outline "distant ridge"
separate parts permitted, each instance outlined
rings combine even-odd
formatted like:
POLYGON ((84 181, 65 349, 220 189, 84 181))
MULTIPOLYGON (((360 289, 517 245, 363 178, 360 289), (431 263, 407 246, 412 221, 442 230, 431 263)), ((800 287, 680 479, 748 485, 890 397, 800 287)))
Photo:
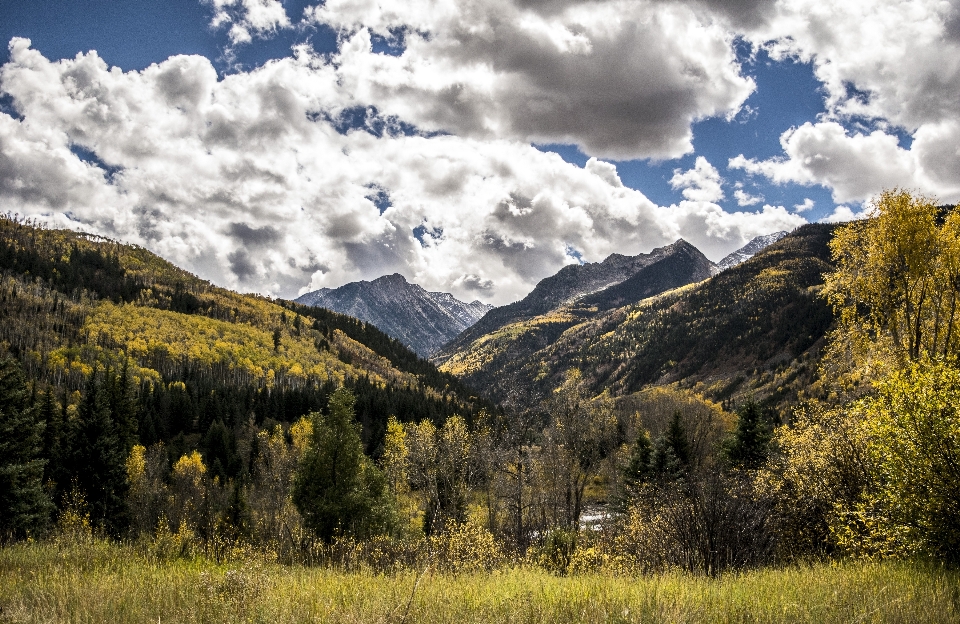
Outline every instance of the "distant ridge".
POLYGON ((324 308, 360 319, 373 325, 406 345, 422 357, 426 358, 476 322, 494 306, 475 300, 469 303, 462 302, 448 293, 427 291, 418 285, 409 283, 402 275, 396 273, 370 281, 352 282, 335 289, 325 288, 305 294, 296 299, 297 303, 324 308))
POLYGON ((693 245, 681 239, 669 245, 655 249, 649 253, 632 256, 612 254, 601 262, 565 266, 555 274, 540 281, 531 293, 518 302, 495 308, 433 356, 434 363, 440 364, 456 353, 467 350, 475 340, 493 333, 510 324, 527 320, 571 304, 593 306, 603 310, 626 305, 668 290, 705 279, 716 273, 716 267, 693 245))
POLYGON ((770 234, 757 236, 741 248, 729 254, 720 261, 717 266, 720 271, 726 270, 747 260, 766 247, 778 241, 789 234, 785 231, 780 231, 770 234))
POLYGON ((654 294, 674 278, 689 279, 714 266, 698 260, 699 251, 680 240, 629 279, 536 316, 517 320, 467 341, 463 340, 502 308, 496 309, 435 356, 435 362, 444 356, 439 370, 455 375, 490 399, 521 409, 535 410, 563 383, 568 370, 577 369, 593 395, 608 391, 611 397, 624 397, 649 387, 680 383, 715 401, 755 398, 786 416, 791 405, 800 400, 818 374, 819 349, 834 319, 831 308, 819 293, 824 277, 832 269, 829 243, 836 226, 825 224, 806 224, 762 250, 748 260, 706 279, 654 294))

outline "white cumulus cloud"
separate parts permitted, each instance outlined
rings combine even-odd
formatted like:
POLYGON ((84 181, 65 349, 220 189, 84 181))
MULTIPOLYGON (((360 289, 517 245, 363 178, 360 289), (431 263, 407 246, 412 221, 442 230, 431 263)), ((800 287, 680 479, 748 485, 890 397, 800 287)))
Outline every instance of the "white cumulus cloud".
POLYGON ((684 172, 677 169, 669 182, 674 189, 682 189, 682 195, 686 200, 705 202, 716 202, 724 197, 722 186, 723 181, 718 171, 706 158, 700 156, 696 159, 694 168, 684 172))
POLYGON ((777 57, 793 56, 812 63, 826 95, 827 114, 821 119, 790 130, 781 137, 785 155, 760 162, 735 158, 737 166, 779 182, 823 185, 831 190, 837 202, 863 202, 884 188, 900 185, 938 196, 945 201, 960 201, 960 129, 956 104, 960 99, 960 4, 938 0, 853 0, 845 2, 824 2, 817 0, 780 0, 744 31, 749 39, 768 48, 777 57), (909 147, 900 147, 897 132, 906 133, 913 141, 909 147))
POLYGON ((207 58, 181 55, 136 72, 111 68, 94 52, 57 62, 48 60, 24 39, 14 39, 9 62, 0 69, 0 91, 11 99, 17 118, 0 113, 0 196, 9 210, 137 243, 218 284, 292 298, 302 291, 398 271, 427 288, 501 304, 524 296, 538 280, 575 261, 567 251, 575 248, 586 261, 599 261, 612 252, 635 254, 685 237, 716 259, 758 234, 793 228, 804 220, 780 207, 765 206, 759 213, 728 213, 709 201, 715 168, 698 162, 700 195, 674 206, 657 206, 640 192, 621 185, 614 166, 596 159, 583 169, 519 140, 385 132, 379 136, 362 130, 338 131, 332 122, 354 92, 342 83, 342 68, 301 48, 294 56, 220 78, 207 58))
POLYGON ((200 0, 214 9, 214 15, 211 21, 211 28, 229 27, 228 35, 233 45, 249 43, 255 37, 268 37, 280 29, 290 27, 291 23, 282 2, 278 0, 200 0))
POLYGON ((336 62, 341 81, 354 105, 370 105, 421 127, 478 139, 501 138, 526 142, 578 144, 587 155, 612 159, 676 157, 692 151, 691 123, 702 118, 735 115, 754 88, 753 80, 742 75, 731 45, 731 33, 722 23, 684 3, 617 0, 538 2, 523 0, 330 0, 306 12, 310 19, 345 33, 336 62), (404 41, 403 53, 397 57, 372 52, 371 35, 404 41))

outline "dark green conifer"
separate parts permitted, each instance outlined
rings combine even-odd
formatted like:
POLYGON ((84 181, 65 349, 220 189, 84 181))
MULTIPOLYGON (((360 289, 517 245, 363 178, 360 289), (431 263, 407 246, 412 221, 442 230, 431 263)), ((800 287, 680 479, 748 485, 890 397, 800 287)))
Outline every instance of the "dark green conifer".
POLYGON ((737 412, 738 418, 736 427, 726 442, 724 449, 724 453, 731 467, 741 469, 754 470, 759 468, 766 462, 769 444, 773 434, 770 425, 760 405, 755 400, 748 400, 740 406, 737 412))
POLYGON ((39 417, 39 410, 30 400, 30 395, 19 363, 8 357, 0 361, 0 539, 18 539, 41 533, 47 525, 52 507, 42 482, 46 460, 41 457, 43 446, 43 424, 39 417))
POLYGON ((368 536, 389 528, 392 513, 386 480, 383 475, 364 453, 360 433, 360 426, 354 419, 355 397, 351 392, 341 387, 331 395, 327 414, 312 413, 313 431, 311 442, 299 467, 293 487, 293 500, 308 527, 322 539, 329 541, 337 534, 347 534, 360 537, 368 536))
POLYGON ((127 512, 125 500, 127 485, 125 461, 126 455, 120 435, 120 431, 110 412, 108 393, 101 383, 98 374, 95 370, 89 380, 79 408, 75 434, 71 456, 72 481, 83 495, 94 526, 110 535, 119 536, 127 523, 127 512))
POLYGON ((628 489, 634 490, 648 480, 651 474, 651 458, 653 450, 649 435, 646 430, 641 430, 635 443, 627 465, 624 470, 624 480, 625 484, 628 489))

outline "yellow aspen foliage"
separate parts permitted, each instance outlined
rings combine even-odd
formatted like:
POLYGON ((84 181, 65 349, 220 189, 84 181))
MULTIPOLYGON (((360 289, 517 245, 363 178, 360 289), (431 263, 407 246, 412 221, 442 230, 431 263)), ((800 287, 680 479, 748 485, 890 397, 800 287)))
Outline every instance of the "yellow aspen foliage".
POLYGON ((127 472, 128 482, 133 490, 144 483, 145 478, 146 462, 145 456, 146 450, 144 446, 137 444, 132 449, 125 463, 127 472))
POLYGON ((195 450, 190 454, 182 456, 173 466, 173 479, 182 480, 188 481, 198 487, 200 483, 207 471, 206 467, 199 452, 195 450))
POLYGON ((207 490, 206 476, 207 470, 198 451, 194 450, 190 455, 184 455, 174 463, 171 476, 172 498, 168 516, 172 523, 180 530, 185 527, 195 531, 203 524, 207 490))
POLYGON ((313 429, 311 420, 305 417, 302 417, 290 427, 290 432, 294 448, 296 449, 298 457, 302 457, 308 446, 312 435, 313 429))
POLYGON ((869 453, 878 470, 878 486, 869 498, 883 523, 877 523, 868 534, 877 534, 881 540, 908 552, 918 550, 955 564, 960 563, 960 406, 960 369, 939 362, 915 364, 894 373, 880 384, 878 393, 858 406, 863 412, 869 453))
POLYGON ((408 471, 409 451, 407 447, 407 434, 402 424, 397 420, 395 416, 391 415, 388 420, 386 429, 382 459, 382 463, 385 474, 392 490, 397 495, 409 492, 408 471))
POLYGON ((826 276, 824 293, 839 318, 839 326, 832 338, 832 363, 854 368, 857 376, 867 379, 906 362, 956 357, 960 348, 960 236, 960 216, 956 211, 942 212, 933 198, 913 194, 901 189, 883 191, 874 201, 870 218, 839 228, 830 244, 837 270, 826 276))

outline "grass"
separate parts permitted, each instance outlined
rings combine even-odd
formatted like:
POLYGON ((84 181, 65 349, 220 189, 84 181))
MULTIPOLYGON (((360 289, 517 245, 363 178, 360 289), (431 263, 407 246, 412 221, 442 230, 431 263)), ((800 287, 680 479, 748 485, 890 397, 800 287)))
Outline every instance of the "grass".
POLYGON ((960 617, 960 574, 909 563, 851 563, 756 571, 714 579, 677 574, 636 578, 598 574, 558 577, 537 569, 516 568, 488 573, 459 575, 406 572, 385 575, 373 572, 348 572, 249 561, 224 565, 201 559, 159 560, 134 548, 101 542, 68 545, 51 542, 0 548, 0 622, 273 622, 602 622, 956 622, 960 617))

